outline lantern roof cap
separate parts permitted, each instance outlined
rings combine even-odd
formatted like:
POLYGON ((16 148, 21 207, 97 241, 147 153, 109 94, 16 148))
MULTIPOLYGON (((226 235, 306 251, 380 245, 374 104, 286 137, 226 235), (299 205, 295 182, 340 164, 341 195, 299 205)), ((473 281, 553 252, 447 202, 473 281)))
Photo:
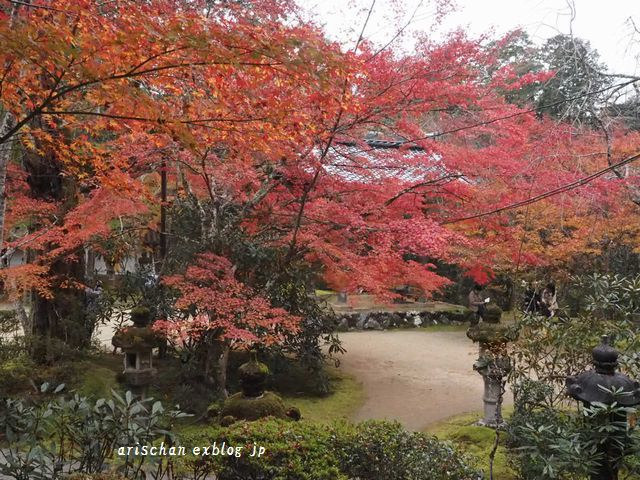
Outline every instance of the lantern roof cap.
POLYGON ((592 351, 593 364, 597 372, 602 374, 613 375, 618 365, 618 359, 619 353, 610 344, 610 339, 607 335, 603 336, 600 344, 595 347, 592 351))
POLYGON ((640 383, 623 374, 616 371, 619 353, 610 345, 609 337, 604 336, 600 344, 593 349, 592 353, 594 369, 586 371, 575 376, 566 377, 567 394, 577 400, 587 403, 599 402, 610 405, 615 402, 623 406, 632 406, 640 404, 640 383))

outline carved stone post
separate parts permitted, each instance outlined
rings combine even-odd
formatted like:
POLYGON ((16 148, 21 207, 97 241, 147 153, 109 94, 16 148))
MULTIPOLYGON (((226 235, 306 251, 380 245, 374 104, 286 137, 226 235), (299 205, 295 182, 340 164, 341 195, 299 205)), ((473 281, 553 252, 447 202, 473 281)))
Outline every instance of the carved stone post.
POLYGON ((502 426, 504 422, 502 415, 502 406, 505 378, 511 369, 511 362, 506 352, 507 343, 517 338, 517 332, 509 325, 500 324, 501 311, 496 305, 487 310, 483 323, 471 326, 466 333, 468 337, 479 344, 479 356, 473 367, 483 378, 484 384, 483 404, 484 408, 483 418, 479 421, 480 425, 496 428, 502 426))

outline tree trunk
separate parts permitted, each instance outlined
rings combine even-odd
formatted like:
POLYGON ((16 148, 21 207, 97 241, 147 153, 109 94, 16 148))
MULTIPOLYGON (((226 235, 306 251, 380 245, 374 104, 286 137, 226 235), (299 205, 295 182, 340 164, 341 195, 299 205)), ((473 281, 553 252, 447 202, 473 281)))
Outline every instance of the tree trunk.
MULTIPOLYGON (((0 252, 2 252, 4 245, 5 215, 6 209, 6 178, 8 166, 10 160, 12 148, 12 143, 10 140, 0 145, 0 252)), ((2 111, 0 114, 0 137, 4 136, 13 126, 15 122, 12 114, 6 111, 2 111)))
POLYGON ((96 276, 96 269, 95 265, 96 261, 96 253, 92 248, 88 247, 86 250, 85 278, 94 282, 95 284, 96 276))
POLYGON ((32 322, 30 317, 27 311, 25 303, 26 300, 23 297, 23 299, 13 302, 13 306, 15 310, 21 325, 23 331, 25 335, 32 331, 32 322))
MULTIPOLYGON (((95 326, 91 318, 86 314, 86 296, 83 290, 67 288, 62 288, 54 286, 55 294, 52 298, 46 298, 36 292, 32 293, 32 333, 34 337, 33 359, 40 363, 51 363, 69 351, 79 351, 89 347, 95 326)), ((56 261, 51 268, 51 273, 62 281, 67 280, 81 281, 84 273, 84 261, 74 262, 56 261)))
POLYGON ((228 363, 230 348, 227 342, 217 339, 219 332, 207 332, 208 338, 201 344, 200 357, 202 363, 201 371, 205 381, 215 387, 222 398, 228 398, 228 392, 226 388, 228 363))
MULTIPOLYGON (((0 144, 0 254, 2 253, 4 246, 5 215, 6 211, 6 178, 7 170, 12 151, 13 137, 11 137, 4 142, 0 144)), ((10 111, 6 110, 0 104, 0 138, 4 138, 16 124, 14 116, 10 111)), ((13 26, 17 15, 20 4, 16 2, 11 7, 10 18, 11 26, 13 26)), ((26 0, 23 4, 28 5, 31 0, 26 0)), ((9 66, 8 63, 5 68, 9 66)))
POLYGON ((220 349, 218 353, 217 363, 216 378, 217 387, 219 391, 221 396, 226 399, 228 396, 228 392, 226 388, 227 376, 227 372, 230 349, 228 343, 224 342, 220 342, 220 349))

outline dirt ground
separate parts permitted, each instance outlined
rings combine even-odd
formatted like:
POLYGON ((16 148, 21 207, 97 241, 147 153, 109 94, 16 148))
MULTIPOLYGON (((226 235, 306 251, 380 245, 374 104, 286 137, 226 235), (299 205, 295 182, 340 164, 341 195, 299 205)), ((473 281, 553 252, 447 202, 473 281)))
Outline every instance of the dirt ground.
MULTIPOLYGON (((410 430, 423 430, 428 426, 458 414, 482 410, 483 382, 481 376, 471 368, 478 355, 478 347, 467 338, 464 331, 439 331, 419 330, 351 332, 339 334, 347 353, 341 359, 341 368, 353 375, 362 383, 366 396, 365 404, 354 416, 353 420, 378 419, 397 420, 410 430)), ((511 395, 507 393, 506 404, 512 403, 511 395)))

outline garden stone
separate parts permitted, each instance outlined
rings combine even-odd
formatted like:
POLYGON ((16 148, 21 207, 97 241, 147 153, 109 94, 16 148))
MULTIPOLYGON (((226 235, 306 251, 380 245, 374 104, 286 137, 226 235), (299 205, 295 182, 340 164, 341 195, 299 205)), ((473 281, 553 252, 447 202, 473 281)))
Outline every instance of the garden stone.
POLYGON ((372 318, 370 318, 366 323, 364 326, 364 329, 375 330, 383 330, 382 326, 381 325, 376 319, 372 318))
POLYGON ((347 319, 349 326, 350 329, 356 328, 357 323, 358 319, 358 314, 349 314, 345 315, 346 320, 347 319))
POLYGON ((338 324, 336 328, 338 332, 345 332, 349 330, 349 323, 346 317, 341 317, 338 324))
POLYGON ((404 325, 404 320, 400 314, 395 313, 391 313, 387 318, 388 323, 387 327, 397 327, 403 325, 404 325))

